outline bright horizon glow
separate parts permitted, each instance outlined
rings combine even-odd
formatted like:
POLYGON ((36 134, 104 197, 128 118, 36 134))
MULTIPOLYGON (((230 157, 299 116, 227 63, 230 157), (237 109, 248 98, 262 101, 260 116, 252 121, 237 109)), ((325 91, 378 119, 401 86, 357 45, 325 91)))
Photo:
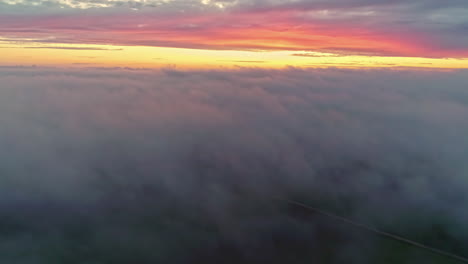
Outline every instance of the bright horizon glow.
POLYGON ((342 67, 347 68, 383 68, 406 67, 429 68, 468 68, 468 59, 405 57, 400 57, 345 55, 330 53, 299 51, 245 51, 215 50, 157 47, 134 46, 93 45, 81 44, 41 44, 28 43, 24 44, 4 42, 0 42, 1 65, 9 66, 16 65, 73 66, 108 67, 134 67, 151 68, 174 67, 185 69, 235 68, 241 67, 276 68, 292 67, 315 68, 342 67))

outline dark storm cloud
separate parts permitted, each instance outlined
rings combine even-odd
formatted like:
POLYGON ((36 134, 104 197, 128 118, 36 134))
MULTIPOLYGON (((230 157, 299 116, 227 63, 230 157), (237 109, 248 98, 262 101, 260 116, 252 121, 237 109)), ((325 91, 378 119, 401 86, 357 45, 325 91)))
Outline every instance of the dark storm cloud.
MULTIPOLYGON (((287 211, 274 197, 293 198, 455 253, 464 254, 468 239, 467 182, 468 132, 468 98, 466 71, 330 70, 271 70, 205 71, 98 69, 61 70, 52 68, 2 67, 0 74, 0 260, 6 263, 155 263, 303 263, 312 259, 327 263, 383 263, 387 246, 396 249, 389 243, 297 211, 287 211)), ((390 251, 396 262, 402 263, 434 259, 423 252, 416 253, 400 247, 401 251, 390 251)))

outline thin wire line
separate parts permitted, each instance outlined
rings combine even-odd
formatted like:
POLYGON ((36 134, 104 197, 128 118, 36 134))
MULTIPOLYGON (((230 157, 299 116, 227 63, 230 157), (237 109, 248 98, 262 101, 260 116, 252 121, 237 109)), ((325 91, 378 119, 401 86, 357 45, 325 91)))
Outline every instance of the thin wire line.
POLYGON ((440 255, 451 258, 464 263, 468 263, 468 258, 463 257, 443 250, 428 246, 400 236, 386 232, 364 224, 360 223, 354 221, 341 216, 336 215, 303 203, 288 199, 281 198, 280 200, 284 201, 290 204, 296 205, 309 210, 314 211, 325 216, 339 220, 346 223, 366 230, 377 234, 381 236, 385 237, 408 244, 412 246, 418 247, 422 249, 427 250, 440 255))

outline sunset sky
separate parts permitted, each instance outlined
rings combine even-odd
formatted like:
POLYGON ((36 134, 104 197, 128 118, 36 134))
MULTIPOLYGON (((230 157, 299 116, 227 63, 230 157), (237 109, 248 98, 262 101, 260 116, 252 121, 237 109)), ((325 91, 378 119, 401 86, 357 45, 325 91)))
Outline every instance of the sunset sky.
POLYGON ((468 0, 0 0, 0 264, 338 264, 453 264, 468 260, 468 0))
POLYGON ((412 1, 390 0, 177 0, 4 0, 0 2, 0 66, 32 65, 130 67, 156 68, 163 67, 198 68, 222 68, 245 67, 280 68, 289 66, 302 67, 343 67, 350 68, 369 67, 468 68, 468 2, 464 0, 426 0, 412 1))

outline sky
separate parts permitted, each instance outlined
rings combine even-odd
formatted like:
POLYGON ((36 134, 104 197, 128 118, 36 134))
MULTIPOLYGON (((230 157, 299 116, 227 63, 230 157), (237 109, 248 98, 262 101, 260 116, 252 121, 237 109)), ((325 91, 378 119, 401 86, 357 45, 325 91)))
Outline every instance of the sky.
POLYGON ((196 68, 226 68, 249 67, 273 68, 296 67, 323 67, 368 68, 373 67, 468 68, 468 2, 461 0, 425 0, 413 1, 391 0, 228 0, 135 0, 131 1, 115 0, 8 0, 0 2, 0 52, 2 65, 92 66, 158 68, 165 67, 196 68))

